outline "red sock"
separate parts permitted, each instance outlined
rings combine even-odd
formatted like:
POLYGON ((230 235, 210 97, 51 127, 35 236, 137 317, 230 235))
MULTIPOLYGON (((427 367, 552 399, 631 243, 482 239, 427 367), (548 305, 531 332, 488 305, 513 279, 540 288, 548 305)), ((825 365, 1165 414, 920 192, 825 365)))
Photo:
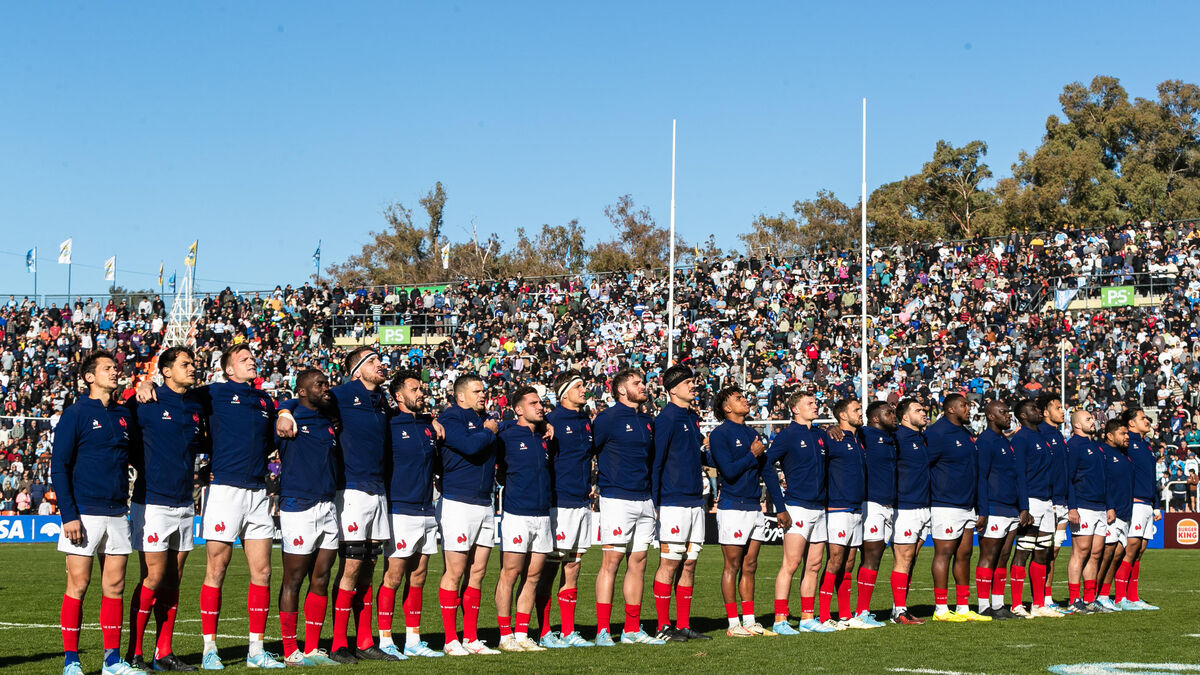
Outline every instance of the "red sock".
POLYGON ((890 582, 893 598, 893 604, 895 608, 906 607, 906 600, 908 589, 908 577, 907 573, 893 571, 890 576, 890 582))
POLYGON ((298 650, 297 638, 298 612, 286 612, 282 610, 278 613, 283 651, 285 657, 298 650))
POLYGON ((977 599, 981 601, 990 601, 991 594, 994 575, 993 569, 990 568, 976 567, 976 589, 977 599))
POLYGON ((672 588, 669 584, 655 580, 653 583, 653 592, 657 624, 659 631, 670 624, 670 604, 672 588))
POLYGON ((1047 567, 1047 579, 1044 591, 1044 599, 1049 603, 1053 603, 1053 582, 1049 575, 1051 571, 1049 567, 1047 567))
POLYGON ((734 620, 738 619, 737 607, 737 603, 724 603, 727 619, 734 620))
POLYGON ((873 570, 860 567, 858 571, 857 584, 858 597, 855 614, 858 615, 869 610, 872 596, 878 574, 877 570, 873 570))
POLYGON ((140 582, 134 592, 130 608, 130 653, 134 655, 143 655, 143 646, 144 632, 153 608, 156 596, 156 591, 145 587, 140 582))
POLYGON ((822 577, 822 581, 819 592, 819 619, 823 623, 831 619, 830 607, 836 585, 835 576, 832 572, 825 572, 822 577))
POLYGON ((60 611, 60 622, 64 652, 78 652, 78 647, 80 628, 82 621, 82 600, 69 597, 64 594, 60 611))
POLYGON ((690 608, 693 590, 693 586, 685 586, 681 584, 675 587, 676 599, 676 628, 681 629, 690 628, 690 608))
POLYGON ((536 598, 537 609, 537 613, 539 621, 539 637, 543 637, 551 632, 551 615, 553 600, 553 596, 548 593, 543 597, 540 596, 536 598))
POLYGON ((992 595, 1000 596, 1002 599, 1005 594, 1005 587, 1007 579, 1007 569, 1003 567, 993 569, 992 595))
POLYGON ((787 599, 774 599, 774 611, 777 617, 781 616, 785 618, 790 615, 789 603, 787 599))
MULTIPOLYGON (((597 632, 604 631, 609 631, 611 626, 611 619, 612 603, 604 603, 597 601, 596 605, 597 627, 597 632)), ((565 618, 564 620, 564 632, 565 630, 565 618)))
POLYGON ((948 604, 948 589, 944 588, 938 588, 934 587, 933 591, 935 603, 936 606, 944 606, 948 604))
POLYGON ((558 601, 560 610, 561 628, 564 635, 569 635, 575 631, 574 621, 577 601, 578 588, 564 589, 558 592, 558 601))
POLYGON ((202 630, 202 634, 206 636, 215 636, 218 628, 218 622, 221 605, 221 596, 222 592, 220 588, 202 584, 200 595, 200 607, 202 630))
POLYGON ((328 607, 328 597, 319 595, 309 592, 306 596, 304 605, 305 625, 305 654, 319 648, 319 643, 328 607))
POLYGON ((1012 604, 1014 606, 1023 604, 1023 591, 1024 581, 1026 577, 1026 566, 1021 566, 1013 565, 1011 569, 1011 584, 1012 604))
POLYGON ((968 606, 970 603, 970 590, 969 585, 965 585, 955 584, 956 598, 956 606, 968 606))
POLYGON ((511 617, 507 616, 497 615, 497 621, 499 629, 499 633, 502 638, 512 635, 513 632, 511 624, 511 617))
POLYGON ((1032 606, 1036 607, 1045 605, 1045 580, 1047 571, 1045 565, 1037 562, 1032 562, 1029 566, 1029 574, 1032 598, 1032 606))
POLYGON ((348 628, 354 600, 354 592, 338 588, 335 598, 334 607, 333 637, 331 647, 331 653, 343 648, 348 648, 348 628))
POLYGON ((755 610, 754 603, 753 599, 749 600, 743 600, 741 603, 741 608, 742 616, 755 616, 755 610))
MULTIPOLYGON (((390 634, 392 630, 393 617, 395 606, 396 589, 389 588, 385 585, 381 584, 376 599, 378 629, 381 634, 386 633, 390 634)), ((405 598, 405 604, 407 604, 407 595, 405 598)))
POLYGON ((852 615, 850 614, 852 597, 851 593, 852 573, 846 570, 841 576, 837 591, 838 614, 840 619, 848 620, 852 615))
POLYGON ((458 640, 457 627, 457 614, 459 603, 459 599, 456 591, 444 589, 439 587, 438 592, 439 603, 443 624, 445 640, 447 644, 458 640))
POLYGON ((154 611, 158 637, 156 645, 155 658, 160 658, 172 653, 173 630, 177 612, 179 589, 175 587, 157 589, 154 611))
POLYGON ((464 591, 462 599, 463 611, 463 627, 464 641, 468 643, 476 641, 478 638, 477 632, 481 598, 481 589, 468 586, 464 591))
POLYGON ((1128 599, 1134 602, 1140 601, 1139 589, 1140 569, 1140 560, 1134 562, 1131 568, 1131 572, 1127 589, 1127 595, 1128 599))
POLYGON ((640 626, 641 604, 626 604, 624 609, 625 615, 624 632, 635 633, 641 630, 640 626))
POLYGON ((124 612, 123 598, 116 598, 102 597, 100 608, 100 625, 102 633, 103 648, 106 650, 119 649, 124 612))
POLYGON ((1132 566, 1127 561, 1122 561, 1117 570, 1114 577, 1115 585, 1115 602, 1119 603, 1127 597, 1129 579, 1132 571, 1132 566))
POLYGON ((1079 583, 1072 583, 1068 582, 1069 599, 1069 603, 1073 604, 1080 599, 1081 596, 1079 583))
POLYGON ((1084 580, 1083 585, 1083 598, 1086 603, 1094 602, 1096 598, 1096 580, 1084 580))
POLYGON ((530 614, 518 612, 516 615, 516 621, 515 632, 528 634, 528 632, 530 621, 530 614))
MULTIPOLYGON (((423 598, 423 587, 410 587, 405 590, 405 596, 403 600, 403 607, 405 614, 405 624, 406 628, 411 629, 415 632, 419 632, 421 621, 423 598)), ((394 604, 394 591, 393 593, 393 606, 394 604)))
POLYGON ((249 634, 262 636, 265 632, 270 603, 270 591, 268 586, 250 584, 248 588, 247 602, 249 634))
POLYGON ((814 613, 815 602, 815 598, 811 596, 801 596, 801 613, 811 615, 814 613))
POLYGON ((374 645, 372 625, 373 603, 373 585, 368 585, 363 589, 357 590, 355 596, 355 606, 357 610, 355 618, 357 645, 358 649, 366 650, 374 645))
POLYGON ((1105 583, 1100 585, 1099 591, 1099 595, 1105 597, 1109 597, 1111 588, 1109 583, 1105 583))

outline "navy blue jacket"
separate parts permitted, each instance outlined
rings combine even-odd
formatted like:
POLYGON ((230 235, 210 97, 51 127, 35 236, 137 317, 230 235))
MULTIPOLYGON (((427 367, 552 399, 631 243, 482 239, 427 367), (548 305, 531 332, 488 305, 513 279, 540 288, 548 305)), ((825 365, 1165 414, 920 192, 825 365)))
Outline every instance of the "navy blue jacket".
POLYGON ((78 520, 80 515, 113 516, 126 514, 129 491, 128 476, 131 417, 128 408, 115 402, 105 407, 100 401, 85 395, 64 410, 55 429, 51 465, 51 476, 63 524, 78 520))
POLYGON ((619 402, 598 414, 593 424, 595 445, 598 459, 598 486, 603 497, 637 501, 651 499, 650 473, 653 456, 653 419, 649 416, 619 402))
POLYGON ((434 515, 433 493, 434 477, 439 461, 436 438, 430 418, 399 411, 389 420, 391 450, 388 465, 389 484, 388 495, 391 513, 418 516, 434 515))
MULTIPOLYGON (((1105 470, 1107 506, 1115 511, 1116 517, 1128 523, 1132 518, 1132 509, 1135 479, 1134 474, 1135 470, 1133 462, 1125 453, 1107 444, 1100 444, 1105 456, 1105 470)), ((1136 531, 1130 529, 1128 536, 1147 538, 1148 534, 1140 530, 1136 531)))
POLYGON ((895 434, 897 449, 897 509, 921 509, 930 507, 930 480, 929 459, 924 434, 901 425, 895 434))
POLYGON ((1068 486, 1067 505, 1069 509, 1086 509, 1103 511, 1107 508, 1105 458, 1105 454, 1100 448, 1099 444, 1090 438, 1074 434, 1066 442, 1068 465, 1068 486))
POLYGON ((979 516, 993 516, 1017 517, 1020 511, 1028 510, 1028 493, 1024 470, 1018 467, 1014 451, 1008 439, 988 428, 980 435, 976 442, 979 460, 977 496, 979 516))
POLYGON ((705 505, 702 490, 702 439, 696 415, 672 403, 668 403, 654 421, 654 436, 655 452, 651 475, 652 497, 656 506, 696 507, 705 505))
POLYGON ((1012 445, 1016 453, 1018 467, 1024 467, 1030 497, 1046 501, 1052 500, 1052 488, 1051 484, 1052 462, 1050 454, 1040 433, 1021 426, 1011 439, 1012 445))
POLYGON ((370 392, 359 380, 353 380, 330 389, 341 423, 338 437, 342 458, 342 476, 345 488, 378 495, 384 494, 384 475, 385 459, 388 446, 388 421, 390 410, 387 405, 384 392, 378 388, 370 392))
MULTIPOLYGON (((826 448, 824 434, 817 429, 794 421, 776 435, 766 455, 769 465, 780 464, 787 487, 785 495, 785 504, 810 509, 825 509, 827 500, 826 481, 826 448)), ((712 452, 712 438, 710 434, 710 452, 712 452)))
POLYGON ((1038 429, 1044 440, 1051 455, 1052 469, 1051 479, 1052 503, 1061 505, 1067 503, 1069 489, 1068 484, 1071 473, 1068 468, 1068 451, 1061 433, 1054 425, 1044 422, 1039 425, 1038 429))
POLYGON ((827 509, 861 511, 866 495, 866 476, 864 450, 854 433, 844 433, 841 441, 834 440, 822 431, 822 435, 828 439, 828 450, 826 456, 827 488, 827 509))
POLYGON ((897 489, 896 459, 897 455, 895 438, 893 434, 868 426, 864 426, 859 430, 860 442, 863 446, 866 458, 866 501, 876 503, 888 507, 894 507, 896 503, 897 489))
POLYGON ((281 467, 280 482, 281 510, 291 512, 303 511, 320 502, 333 502, 336 491, 337 438, 332 417, 333 410, 322 412, 299 405, 293 412, 296 425, 296 436, 290 439, 278 439, 281 467))
POLYGON ((533 430, 514 421, 502 422, 499 430, 500 450, 498 457, 498 476, 504 485, 503 512, 523 516, 550 516, 551 478, 548 459, 548 443, 533 430))
POLYGON ((709 439, 711 453, 719 473, 720 496, 718 508, 724 510, 754 511, 760 509, 761 488, 759 483, 760 477, 765 484, 777 511, 785 510, 784 498, 772 464, 767 461, 766 453, 756 458, 751 451, 751 446, 758 435, 750 426, 726 420, 711 432, 709 439))
POLYGON ((498 443, 496 435, 482 426, 487 419, 473 410, 451 405, 437 418, 446 431, 442 449, 442 490, 444 498, 464 503, 484 506, 492 504, 492 493, 495 482, 495 459, 498 443))
POLYGON ((211 468, 214 484, 251 489, 264 489, 267 470, 267 459, 275 445, 274 429, 276 410, 273 400, 265 393, 249 384, 229 381, 211 384, 195 389, 195 398, 202 404, 208 417, 212 441, 211 468))
POLYGON ((1156 486, 1156 461, 1147 441, 1139 434, 1129 431, 1129 436, 1127 455, 1133 465, 1133 497, 1136 501, 1148 504, 1153 508, 1159 508, 1159 496, 1156 486))
POLYGON ((193 483, 196 455, 211 451, 203 407, 189 392, 181 395, 162 384, 156 388, 156 399, 140 405, 133 396, 127 402, 133 422, 134 438, 130 448, 131 462, 138 472, 133 491, 132 501, 142 505, 151 504, 169 507, 184 507, 193 505, 193 483))
POLYGON ((977 450, 970 432, 964 427, 951 423, 946 416, 942 416, 925 430, 927 454, 930 462, 930 490, 932 507, 975 508, 978 477, 977 450))
POLYGON ((546 418, 556 431, 549 445, 553 491, 551 497, 552 506, 562 508, 580 508, 590 505, 592 459, 595 454, 593 443, 592 424, 589 416, 583 411, 573 411, 561 405, 548 412, 546 418))

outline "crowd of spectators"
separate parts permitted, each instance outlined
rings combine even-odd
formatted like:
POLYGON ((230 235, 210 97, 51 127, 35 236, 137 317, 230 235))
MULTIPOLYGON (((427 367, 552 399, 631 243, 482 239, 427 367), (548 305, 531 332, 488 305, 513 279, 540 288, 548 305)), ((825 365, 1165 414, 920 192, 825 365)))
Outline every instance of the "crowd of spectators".
MULTIPOLYGON (((1200 450, 1200 332, 1193 312, 1200 299, 1200 232, 1194 223, 1144 222, 1091 231, 1062 230, 1047 234, 1011 233, 1008 237, 870 248, 868 264, 870 397, 917 397, 936 404, 947 392, 964 391, 976 406, 989 398, 1031 396, 1065 387, 1069 406, 1084 406, 1105 419, 1132 405, 1143 407, 1156 425, 1154 440, 1171 506, 1195 508, 1196 450, 1200 450), (1133 285, 1138 301, 1134 306, 1098 308, 1096 297, 1101 286, 1133 285), (1092 309, 1068 309, 1068 302, 1092 298, 1092 309)), ((666 403, 658 377, 667 359, 667 278, 665 269, 498 280, 459 280, 419 289, 341 287, 308 283, 260 292, 204 294, 194 335, 199 365, 208 379, 218 377, 221 351, 232 343, 250 342, 259 357, 261 386, 280 397, 290 396, 296 373, 309 364, 325 369, 336 382, 347 340, 373 340, 379 325, 410 325, 414 343, 379 348, 391 368, 416 367, 426 374, 436 406, 447 405, 451 381, 464 372, 478 372, 490 386, 492 411, 501 413, 507 392, 525 381, 541 387, 561 368, 576 368, 584 374, 594 407, 606 406, 608 377, 626 366, 646 371, 654 408, 666 403)), ((742 385, 758 420, 785 420, 782 402, 794 386, 813 388, 824 405, 860 391, 860 261, 857 251, 815 251, 796 257, 733 255, 698 261, 676 272, 674 354, 698 373, 701 407, 722 385, 742 385)), ((53 512, 53 493, 47 485, 50 441, 59 413, 77 394, 76 369, 83 354, 98 347, 115 353, 127 387, 144 374, 163 341, 170 308, 157 296, 77 298, 62 307, 11 296, 0 308, 0 511, 53 512)))

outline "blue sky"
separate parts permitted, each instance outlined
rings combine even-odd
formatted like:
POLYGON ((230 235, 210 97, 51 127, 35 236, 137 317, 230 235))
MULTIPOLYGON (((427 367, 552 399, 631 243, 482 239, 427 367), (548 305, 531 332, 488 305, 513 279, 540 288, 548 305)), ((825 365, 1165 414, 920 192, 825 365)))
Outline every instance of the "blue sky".
POLYGON ((594 240, 607 234, 603 207, 628 192, 666 225, 669 203, 671 118, 679 119, 677 225, 680 236, 697 241, 712 233, 728 248, 757 212, 777 212, 825 187, 854 204, 860 183, 860 99, 868 97, 868 190, 918 170, 941 137, 957 144, 983 138, 996 175, 1005 175, 1020 150, 1036 147, 1064 83, 1117 75, 1132 96, 1153 97, 1155 84, 1167 79, 1200 80, 1190 49, 1200 8, 1188 3, 788 3, 81 3, 8 3, 0 11, 0 234, 0 293, 31 293, 24 251, 39 247, 41 293, 65 293, 67 268, 53 264, 59 241, 74 236, 73 292, 101 291, 104 259, 117 254, 119 284, 151 287, 160 260, 181 271, 187 245, 200 238, 199 288, 257 289, 307 279, 318 238, 327 264, 352 255, 383 222, 380 211, 394 200, 410 206, 438 179, 447 189, 446 234, 465 239, 471 222, 511 243, 515 229, 579 218, 594 240))

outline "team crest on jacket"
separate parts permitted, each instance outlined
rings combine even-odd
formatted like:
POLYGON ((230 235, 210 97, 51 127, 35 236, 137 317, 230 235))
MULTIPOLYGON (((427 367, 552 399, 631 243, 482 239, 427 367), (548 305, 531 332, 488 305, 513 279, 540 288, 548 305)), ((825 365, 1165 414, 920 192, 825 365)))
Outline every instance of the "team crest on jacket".
POLYGON ((519 446, 519 450, 526 450, 527 448, 526 444, 524 442, 520 442, 519 446))
POLYGON ((164 420, 171 420, 172 418, 169 412, 170 411, 164 410, 161 419, 164 420))
POLYGON ((632 432, 633 430, 631 426, 627 423, 625 426, 625 431, 628 432, 632 432))
POLYGON ((192 417, 193 421, 193 422, 198 424, 200 421, 200 417, 198 413, 193 413, 192 417))
POLYGON ((572 427, 568 425, 569 426, 565 426, 565 434, 569 435, 573 434, 573 432, 572 427))
POLYGON ((302 434, 303 433, 308 434, 309 432, 307 425, 303 425, 305 426, 301 426, 300 430, 302 434))
POLYGON ((962 447, 961 441, 960 441, 956 439, 955 441, 956 447, 962 447))
POLYGON ((432 437, 432 433, 430 429, 426 428, 424 431, 425 435, 430 438, 432 437))
POLYGON ((474 429, 476 428, 474 423, 469 421, 467 423, 468 429, 474 429))
POLYGON ((240 404, 240 401, 238 395, 234 394, 231 398, 230 403, 235 405, 240 404))
POLYGON ((406 430, 401 430, 401 437, 402 439, 406 439, 410 438, 406 430))
POLYGON ((101 429, 102 427, 101 423, 97 419, 93 419, 92 422, 92 429, 94 430, 101 429))
POLYGON ((118 422, 122 427, 126 427, 127 425, 127 421, 122 417, 123 418, 118 418, 118 422))
MULTIPOLYGON (((735 447, 742 447, 742 443, 740 439, 735 439, 735 447)), ((802 444, 803 446, 803 441, 802 444)))
POLYGON ((353 400, 353 406, 357 406, 361 404, 361 402, 358 396, 355 396, 353 400))

